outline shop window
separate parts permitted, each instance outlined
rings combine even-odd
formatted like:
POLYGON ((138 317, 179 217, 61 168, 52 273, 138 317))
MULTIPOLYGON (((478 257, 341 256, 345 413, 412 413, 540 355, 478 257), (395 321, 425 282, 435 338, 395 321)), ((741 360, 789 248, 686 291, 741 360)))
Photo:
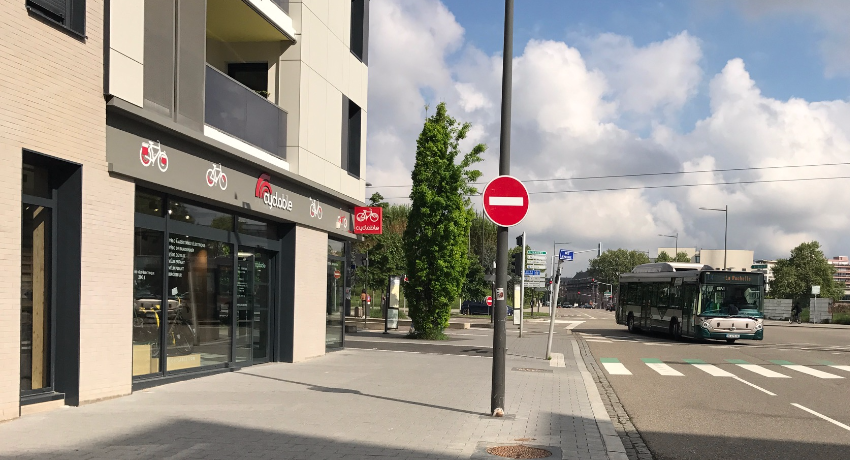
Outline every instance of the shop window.
POLYGON ((277 227, 275 225, 239 216, 241 217, 237 217, 237 232, 241 234, 276 240, 279 238, 277 231, 277 227))
POLYGON ((163 197, 156 194, 137 190, 135 197, 135 212, 149 215, 157 217, 161 217, 163 215, 164 203, 163 197))
POLYGON ((148 229, 136 228, 134 238, 134 263, 133 284, 134 288, 133 305, 133 376, 144 375, 160 372, 159 360, 161 353, 161 326, 165 320, 162 309, 163 289, 163 232, 148 229))
POLYGON ((230 360, 231 340, 231 316, 233 309, 233 246, 227 243, 170 233, 168 243, 168 320, 165 338, 168 357, 167 370, 171 371, 209 365, 226 363, 230 360))
POLYGON ((86 0, 26 0, 26 6, 28 10, 79 35, 85 35, 86 0))
POLYGON ((169 202, 169 218, 176 221, 199 225, 227 231, 233 231, 233 216, 230 214, 199 206, 171 199, 169 202))

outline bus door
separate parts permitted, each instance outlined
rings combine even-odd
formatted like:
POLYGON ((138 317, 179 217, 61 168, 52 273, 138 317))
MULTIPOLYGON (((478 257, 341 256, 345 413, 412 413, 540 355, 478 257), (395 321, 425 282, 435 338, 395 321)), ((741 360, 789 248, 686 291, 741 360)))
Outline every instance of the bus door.
POLYGON ((695 284, 684 283, 681 288, 682 300, 682 335, 693 335, 695 330, 694 325, 694 318, 696 317, 698 301, 698 286, 695 284))
POLYGON ((652 283, 640 283, 641 295, 641 311, 639 325, 643 328, 650 329, 652 325, 652 311, 655 304, 655 285, 652 283))

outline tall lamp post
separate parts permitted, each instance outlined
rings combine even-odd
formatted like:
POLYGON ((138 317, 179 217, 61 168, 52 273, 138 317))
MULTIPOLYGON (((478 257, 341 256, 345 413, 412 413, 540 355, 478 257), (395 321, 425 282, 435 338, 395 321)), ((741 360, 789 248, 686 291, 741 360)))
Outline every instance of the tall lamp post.
POLYGON ((676 232, 675 235, 666 235, 660 234, 657 236, 663 237, 674 238, 675 240, 675 250, 674 259, 677 257, 678 253, 678 232, 676 232))
POLYGON ((728 230, 728 205, 724 205, 726 206, 722 209, 718 208, 711 208, 699 207, 700 210, 712 211, 723 212, 725 213, 725 221, 724 244, 724 270, 728 269, 727 268, 727 252, 728 230))

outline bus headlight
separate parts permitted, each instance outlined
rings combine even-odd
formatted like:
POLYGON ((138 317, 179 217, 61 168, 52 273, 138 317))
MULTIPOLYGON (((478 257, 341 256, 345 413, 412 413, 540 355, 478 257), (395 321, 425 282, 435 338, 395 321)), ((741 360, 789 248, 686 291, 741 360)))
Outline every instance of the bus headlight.
POLYGON ((761 319, 757 319, 755 325, 755 330, 762 330, 763 326, 763 323, 761 319))
POLYGON ((709 321, 703 321, 702 326, 704 329, 708 330, 710 329, 710 325, 709 321))

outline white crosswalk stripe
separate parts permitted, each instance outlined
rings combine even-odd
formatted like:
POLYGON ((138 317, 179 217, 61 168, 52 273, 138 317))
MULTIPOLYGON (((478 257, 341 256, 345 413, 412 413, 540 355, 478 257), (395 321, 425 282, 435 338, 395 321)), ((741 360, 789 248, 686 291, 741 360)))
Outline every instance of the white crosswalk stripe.
POLYGON ((735 364, 743 369, 744 369, 766 377, 773 378, 791 378, 788 376, 763 367, 755 364, 740 364, 735 364))
POLYGON ((648 362, 644 360, 646 365, 659 374, 663 376, 685 376, 683 374, 664 363, 660 362, 648 362))
POLYGON ((830 367, 841 370, 845 371, 850 372, 850 365, 830 365, 830 367))
POLYGON ((735 377, 735 375, 714 365, 705 363, 694 363, 693 366, 709 374, 716 377, 735 377))
POLYGON ((844 377, 804 366, 803 365, 787 364, 781 365, 786 368, 791 369, 803 373, 816 377, 824 379, 843 379, 844 377))

